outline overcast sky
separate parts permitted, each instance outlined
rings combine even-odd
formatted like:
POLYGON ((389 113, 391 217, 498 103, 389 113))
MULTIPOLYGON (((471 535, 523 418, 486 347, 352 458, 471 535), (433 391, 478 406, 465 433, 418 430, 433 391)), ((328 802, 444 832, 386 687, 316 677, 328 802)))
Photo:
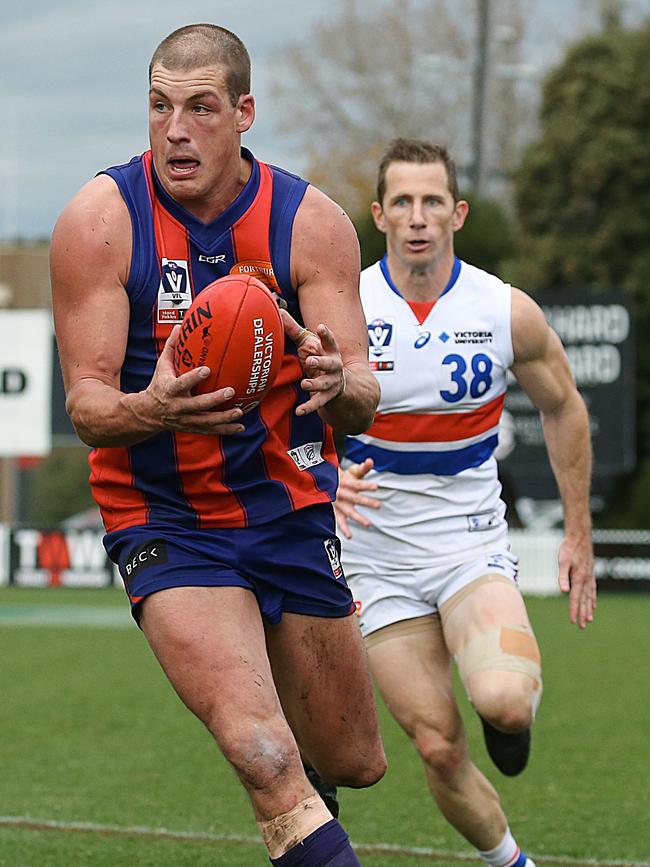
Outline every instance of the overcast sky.
MULTIPOLYGON (((233 29, 247 45, 253 59, 253 91, 257 99, 257 119, 243 142, 262 158, 299 172, 304 169, 288 142, 278 138, 269 88, 272 68, 283 45, 307 38, 312 27, 337 7, 331 0, 183 0, 20 0, 3 0, 0 44, 0 238, 48 236, 59 212, 80 186, 102 168, 124 162, 147 148, 146 113, 147 69, 150 57, 158 42, 178 26, 206 20, 233 29)), ((536 0, 527 4, 534 15, 546 14, 562 33, 566 21, 581 5, 581 0, 536 0)), ((365 8, 381 7, 386 0, 364 0, 365 8)), ((378 46, 378 62, 391 41, 388 33, 386 47, 378 46)), ((650 0, 629 0, 635 4, 650 7, 650 0)))
POLYGON ((270 65, 283 44, 304 35, 328 8, 327 1, 297 2, 290 0, 236 0, 232 2, 192 0, 110 0, 9 0, 9 9, 3 1, 0 42, 0 238, 48 236, 58 213, 79 187, 104 167, 126 161, 147 148, 146 114, 147 70, 150 57, 158 42, 178 26, 205 20, 228 27, 243 39, 253 59, 253 89, 258 101, 257 121, 244 142, 268 162, 285 163, 286 150, 275 141, 271 99, 266 98, 270 65))

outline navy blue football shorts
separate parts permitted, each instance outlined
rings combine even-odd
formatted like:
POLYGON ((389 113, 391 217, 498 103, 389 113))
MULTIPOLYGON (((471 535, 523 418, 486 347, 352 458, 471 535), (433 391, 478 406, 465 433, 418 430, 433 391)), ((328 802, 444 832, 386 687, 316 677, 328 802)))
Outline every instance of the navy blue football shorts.
POLYGON ((144 597, 161 590, 181 586, 237 586, 249 589, 255 594, 262 614, 272 624, 278 623, 285 612, 325 617, 345 617, 355 610, 352 594, 348 588, 340 561, 340 543, 336 535, 334 513, 330 503, 315 505, 291 512, 265 524, 242 528, 202 529, 177 528, 170 525, 138 526, 110 533, 103 538, 109 556, 118 566, 131 602, 133 617, 139 623, 139 607, 144 597))

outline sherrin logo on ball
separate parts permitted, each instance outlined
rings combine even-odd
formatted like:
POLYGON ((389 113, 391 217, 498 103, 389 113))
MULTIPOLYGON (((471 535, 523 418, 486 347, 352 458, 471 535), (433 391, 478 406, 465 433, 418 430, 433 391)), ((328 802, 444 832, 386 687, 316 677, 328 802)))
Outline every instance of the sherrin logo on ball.
POLYGON ((258 405, 271 387, 280 369, 284 352, 284 331, 276 299, 261 281, 250 275, 230 275, 214 281, 197 294, 184 316, 174 359, 176 371, 179 375, 201 366, 210 367, 210 375, 193 389, 195 393, 206 393, 229 386, 235 390, 234 397, 218 406, 218 411, 238 406, 246 412, 258 405))

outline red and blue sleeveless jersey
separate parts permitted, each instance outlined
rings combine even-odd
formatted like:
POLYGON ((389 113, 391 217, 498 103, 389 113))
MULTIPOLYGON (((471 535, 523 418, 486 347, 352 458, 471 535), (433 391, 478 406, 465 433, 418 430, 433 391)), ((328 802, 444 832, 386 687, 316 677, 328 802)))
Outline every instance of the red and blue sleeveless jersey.
MULTIPOLYGON (((294 410, 310 396, 299 387, 303 375, 295 346, 287 339, 282 365, 276 381, 259 406, 243 416, 244 432, 224 437, 164 431, 130 447, 95 448, 90 455, 91 487, 108 532, 141 525, 170 525, 194 528, 239 527, 261 524, 290 511, 334 499, 337 482, 337 460, 331 428, 315 413, 297 417, 294 410)), ((143 390, 150 383, 159 354, 171 331, 197 294, 216 279, 230 274, 252 274, 283 297, 292 316, 302 323, 296 289, 292 284, 290 268, 291 235, 295 216, 308 182, 281 169, 259 162, 244 148, 241 154, 252 163, 251 176, 237 198, 212 223, 204 224, 166 194, 156 176, 150 151, 106 172, 115 181, 131 215, 133 239, 132 261, 126 289, 131 307, 127 347, 119 386, 125 394, 143 390)))

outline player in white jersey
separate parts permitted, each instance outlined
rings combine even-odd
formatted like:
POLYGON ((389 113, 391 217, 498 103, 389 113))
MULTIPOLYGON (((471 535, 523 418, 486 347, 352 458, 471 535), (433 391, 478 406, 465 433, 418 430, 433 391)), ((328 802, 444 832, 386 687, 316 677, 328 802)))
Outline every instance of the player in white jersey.
POLYGON ((364 434, 348 439, 336 507, 343 543, 343 564, 358 606, 372 671, 388 707, 412 740, 423 761, 431 792, 445 817, 493 867, 531 867, 533 861, 520 851, 511 833, 496 790, 469 758, 465 733, 452 690, 451 661, 454 657, 465 689, 482 722, 488 751, 498 768, 507 775, 520 774, 528 760, 531 726, 542 691, 540 654, 517 583, 517 561, 510 550, 495 456, 509 369, 541 413, 547 447, 564 506, 565 534, 559 557, 559 587, 569 594, 570 619, 582 628, 592 619, 595 600, 589 500, 591 457, 588 417, 560 342, 531 298, 491 275, 456 259, 453 240, 468 214, 468 203, 459 198, 454 164, 444 146, 400 138, 390 145, 380 164, 377 201, 371 207, 377 227, 386 234, 387 256, 361 274, 361 296, 368 325, 370 362, 383 392, 373 426, 364 434))

